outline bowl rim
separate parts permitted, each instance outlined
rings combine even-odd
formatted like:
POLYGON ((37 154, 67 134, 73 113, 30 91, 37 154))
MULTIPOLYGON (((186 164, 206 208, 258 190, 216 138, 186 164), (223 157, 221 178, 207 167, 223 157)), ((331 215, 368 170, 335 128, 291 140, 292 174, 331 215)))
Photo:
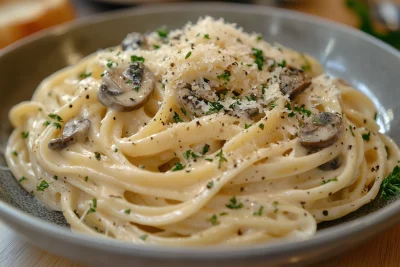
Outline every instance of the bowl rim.
MULTIPOLYGON (((395 201, 376 211, 360 218, 318 231, 316 235, 309 240, 289 242, 281 241, 271 244, 262 244, 254 246, 224 247, 186 247, 180 246, 172 247, 136 244, 83 234, 77 234, 69 229, 41 219, 16 208, 0 199, 0 216, 25 224, 49 236, 56 236, 69 243, 119 254, 139 255, 143 257, 154 257, 155 252, 159 260, 167 259, 196 260, 222 260, 228 257, 232 260, 245 257, 268 256, 275 257, 295 251, 299 253, 318 247, 327 242, 333 242, 356 236, 362 233, 364 234, 359 240, 359 242, 391 226, 400 221, 400 215, 397 219, 395 214, 400 213, 400 201, 395 201), (366 234, 366 230, 374 227, 374 231, 366 234)), ((389 45, 369 35, 351 27, 311 15, 279 8, 247 4, 217 3, 180 3, 162 4, 138 7, 97 14, 83 18, 36 33, 0 50, 0 60, 9 53, 49 35, 57 36, 84 25, 90 25, 123 17, 156 13, 168 13, 193 9, 210 10, 217 10, 250 14, 258 14, 283 18, 289 18, 293 20, 317 24, 328 29, 334 29, 350 36, 355 36, 374 45, 378 48, 385 50, 400 60, 400 52, 389 45)))

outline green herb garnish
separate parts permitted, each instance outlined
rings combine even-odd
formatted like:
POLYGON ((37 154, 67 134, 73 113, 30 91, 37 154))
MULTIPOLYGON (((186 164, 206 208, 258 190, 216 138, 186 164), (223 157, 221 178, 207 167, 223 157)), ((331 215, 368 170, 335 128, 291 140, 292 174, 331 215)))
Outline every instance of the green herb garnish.
POLYGON ((51 124, 50 121, 45 121, 43 124, 43 126, 47 127, 48 126, 51 124))
POLYGON ((128 209, 124 211, 125 213, 129 215, 131 211, 132 210, 128 209))
POLYGON ((163 27, 156 30, 157 34, 158 32, 159 37, 163 39, 168 37, 169 31, 166 27, 163 27))
POLYGON ((141 56, 131 55, 131 62, 143 62, 145 61, 144 57, 141 56))
POLYGON ((57 120, 59 122, 63 122, 63 120, 59 115, 55 114, 49 114, 48 116, 49 118, 57 120))
POLYGON ((25 180, 27 180, 24 176, 22 177, 17 181, 20 183, 24 181, 25 180))
POLYGON ((29 132, 22 132, 21 135, 23 139, 25 139, 29 137, 29 132))
POLYGON ((253 125, 251 124, 245 124, 245 129, 247 129, 251 127, 253 125))
POLYGON ((90 213, 94 213, 96 212, 97 204, 97 200, 95 197, 92 201, 92 204, 90 204, 90 208, 87 213, 87 215, 92 214, 90 213))
POLYGON ((263 211, 264 207, 265 206, 260 206, 258 211, 253 213, 254 216, 262 216, 263 211))
POLYGON ((177 171, 182 170, 186 167, 185 166, 178 162, 179 163, 175 163, 175 165, 172 169, 171 171, 177 171))
POLYGON ((217 225, 217 217, 215 214, 213 215, 212 216, 210 219, 212 225, 217 225))
POLYGON ((14 156, 18 156, 18 155, 17 151, 13 151, 12 154, 14 156))
POLYGON ((217 76, 218 79, 222 79, 228 81, 230 81, 231 72, 229 70, 225 70, 223 74, 217 76))
POLYGON ((210 147, 208 144, 206 144, 203 146, 202 153, 204 155, 209 151, 210 147))
POLYGON ((48 181, 42 180, 40 184, 39 183, 39 187, 38 185, 36 189, 38 191, 43 191, 49 187, 49 184, 46 182, 48 181))
POLYGON ((349 129, 353 137, 355 137, 355 135, 353 131, 353 129, 351 125, 349 125, 349 129))
POLYGON ((185 59, 186 59, 190 57, 192 52, 190 51, 186 54, 185 59))
POLYGON ((143 240, 144 242, 148 237, 147 233, 146 235, 141 235, 139 238, 143 240))
POLYGON ((264 129, 264 125, 265 124, 261 123, 257 126, 259 126, 259 128, 263 130, 264 129))
POLYGON ((158 45, 153 45, 154 50, 155 49, 159 49, 161 47, 158 45))
POLYGON ((380 197, 381 197, 387 200, 396 195, 400 194, 400 168, 399 166, 395 166, 391 173, 383 180, 380 190, 380 197))
POLYGON ((53 122, 53 127, 54 125, 57 129, 61 129, 62 128, 60 124, 57 122, 53 122))
POLYGON ((230 203, 225 205, 227 206, 226 207, 230 209, 239 209, 243 207, 243 204, 242 203, 238 203, 236 198, 235 196, 230 199, 230 203))
POLYGON ((370 139, 370 133, 371 135, 370 131, 366 134, 362 134, 363 141, 364 140, 369 141, 370 139))
POLYGON ((264 58, 263 51, 259 49, 253 48, 252 48, 254 59, 255 64, 257 64, 258 68, 258 70, 262 70, 262 69, 264 62, 264 58))
POLYGON ((227 162, 227 160, 223 155, 223 151, 221 148, 220 152, 215 156, 219 158, 218 167, 219 168, 221 167, 222 163, 222 162, 226 161, 224 162, 227 162))
POLYGON ((209 34, 204 34, 204 38, 206 39, 210 39, 209 34))
POLYGON ((207 188, 210 189, 214 186, 214 181, 211 181, 207 183, 207 188))
POLYGON ((301 114, 304 114, 308 117, 310 117, 312 113, 311 111, 306 109, 302 106, 301 107, 297 106, 293 109, 296 111, 301 114))
POLYGON ((183 122, 183 121, 180 117, 176 112, 174 112, 173 121, 174 119, 175 123, 183 122))
POLYGON ((81 73, 79 76, 79 78, 84 79, 91 76, 92 75, 91 71, 90 73, 81 73))

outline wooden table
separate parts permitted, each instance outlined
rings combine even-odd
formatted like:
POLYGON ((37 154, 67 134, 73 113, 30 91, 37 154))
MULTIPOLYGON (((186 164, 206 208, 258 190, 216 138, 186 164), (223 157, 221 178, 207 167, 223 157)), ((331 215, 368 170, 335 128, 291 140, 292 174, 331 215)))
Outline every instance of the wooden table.
MULTIPOLYGON (((367 242, 363 245, 325 263, 319 264, 316 266, 325 266, 329 267, 338 266, 353 266, 360 267, 369 266, 373 267, 377 266, 388 267, 400 266, 400 225, 398 225, 367 242)), ((67 267, 68 266, 81 267, 85 266, 51 254, 35 247, 27 243, 0 222, 0 266, 46 267, 51 266, 67 267)), ((296 6, 289 6, 288 8, 320 16, 353 26, 357 26, 357 20, 355 16, 345 8, 342 0, 305 0, 303 4, 296 6)), ((82 6, 83 1, 72 0, 82 6)), ((90 7, 85 7, 84 12, 90 11, 90 7)), ((257 2, 263 2, 259 0, 257 2)), ((396 1, 400 3, 400 0, 396 1)))

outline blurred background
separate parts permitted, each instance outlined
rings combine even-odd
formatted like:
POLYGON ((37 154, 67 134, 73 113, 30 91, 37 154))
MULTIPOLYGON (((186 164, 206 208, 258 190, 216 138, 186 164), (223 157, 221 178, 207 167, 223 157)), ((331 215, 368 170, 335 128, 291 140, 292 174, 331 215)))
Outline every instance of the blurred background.
MULTIPOLYGON (((0 0, 0 49, 18 40, 38 31, 79 18, 86 17, 98 13, 127 8, 134 8, 143 5, 153 5, 158 3, 183 2, 183 0, 70 0, 0 0)), ((400 49, 400 0, 284 0, 239 0, 235 1, 220 1, 223 2, 231 2, 269 6, 273 6, 293 10, 318 16, 357 28, 382 40, 399 49, 400 49)))

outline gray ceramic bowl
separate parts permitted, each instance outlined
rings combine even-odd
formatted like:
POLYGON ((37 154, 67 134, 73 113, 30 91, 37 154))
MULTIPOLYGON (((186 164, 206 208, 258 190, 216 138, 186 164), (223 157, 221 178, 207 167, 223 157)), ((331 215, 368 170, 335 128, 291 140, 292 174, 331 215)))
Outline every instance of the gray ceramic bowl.
MULTIPOLYGON (((73 64, 80 58, 101 48, 117 45, 125 34, 131 31, 146 31, 153 30, 164 24, 171 28, 181 27, 187 21, 194 21, 205 14, 220 17, 243 26, 246 31, 261 32, 269 42, 277 42, 312 55, 319 59, 329 73, 343 78, 367 94, 374 100, 379 112, 379 122, 382 129, 400 143, 400 112, 398 82, 400 63, 400 54, 389 46, 356 30, 293 12, 257 6, 210 4, 180 4, 141 8, 117 13, 102 15, 52 29, 24 40, 0 52, 0 114, 2 123, 0 130, 1 144, 4 145, 11 129, 7 121, 7 113, 11 106, 23 100, 29 99, 36 87, 43 78, 69 64, 73 64)), ((117 266, 121 265, 152 266, 236 266, 294 265, 314 262, 337 255, 399 221, 400 201, 385 202, 379 199, 340 220, 322 224, 321 229, 315 237, 304 242, 282 243, 239 248, 176 248, 140 246, 75 234, 70 231, 60 213, 49 211, 39 204, 20 187, 10 172, 0 171, 0 219, 19 233, 29 241, 50 252, 70 258, 99 266, 117 266)))

